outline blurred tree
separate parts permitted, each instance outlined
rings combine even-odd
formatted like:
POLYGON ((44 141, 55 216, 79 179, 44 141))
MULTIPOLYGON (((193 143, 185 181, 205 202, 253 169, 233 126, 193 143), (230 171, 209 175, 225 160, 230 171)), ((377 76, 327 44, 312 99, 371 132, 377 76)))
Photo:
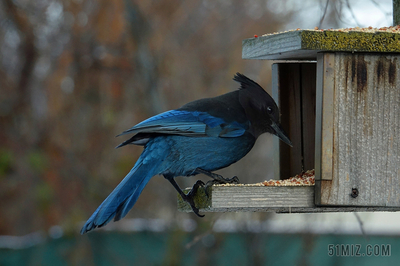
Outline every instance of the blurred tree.
MULTIPOLYGON (((237 85, 231 80, 235 72, 240 71, 255 79, 268 89, 270 82, 270 64, 258 61, 245 61, 241 59, 241 41, 258 34, 278 31, 282 24, 290 18, 295 9, 285 8, 270 12, 270 1, 208 0, 185 1, 181 0, 157 1, 121 0, 5 0, 0 2, 0 183, 0 234, 24 234, 40 229, 47 229, 56 223, 76 231, 76 224, 88 217, 131 168, 142 151, 141 147, 129 147, 119 150, 112 149, 123 139, 112 139, 115 135, 150 116, 199 98, 215 96, 236 89, 237 85)), ((129 216, 175 219, 187 214, 176 215, 176 192, 160 177, 155 177, 148 185, 129 216)), ((258 141, 257 146, 244 160, 220 172, 227 176, 238 175, 242 182, 254 182, 272 178, 271 163, 271 137, 266 136, 258 141)), ((195 178, 177 179, 184 186, 193 185, 195 178)))

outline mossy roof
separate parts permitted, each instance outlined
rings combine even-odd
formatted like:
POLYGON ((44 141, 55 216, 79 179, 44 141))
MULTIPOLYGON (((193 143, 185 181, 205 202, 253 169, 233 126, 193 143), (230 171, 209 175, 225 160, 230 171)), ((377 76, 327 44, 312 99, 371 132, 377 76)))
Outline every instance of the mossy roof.
POLYGON ((266 35, 243 40, 242 45, 243 49, 242 54, 243 59, 302 59, 315 60, 318 52, 362 52, 385 53, 400 53, 400 34, 396 33, 380 31, 374 32, 350 31, 344 32, 337 30, 297 30, 286 32, 266 35))

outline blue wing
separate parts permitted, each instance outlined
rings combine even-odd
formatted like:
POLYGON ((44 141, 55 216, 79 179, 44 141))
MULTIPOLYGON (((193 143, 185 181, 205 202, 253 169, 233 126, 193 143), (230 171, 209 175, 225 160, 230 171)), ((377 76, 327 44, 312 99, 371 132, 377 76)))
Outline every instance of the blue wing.
POLYGON ((226 123, 223 119, 212 116, 205 112, 175 110, 171 110, 152 117, 121 133, 119 136, 127 134, 137 134, 142 133, 142 137, 135 136, 128 140, 122 143, 118 147, 131 143, 141 145, 147 143, 149 134, 164 134, 179 135, 195 137, 209 136, 220 137, 237 137, 243 135, 249 125, 244 125, 236 122, 226 123))

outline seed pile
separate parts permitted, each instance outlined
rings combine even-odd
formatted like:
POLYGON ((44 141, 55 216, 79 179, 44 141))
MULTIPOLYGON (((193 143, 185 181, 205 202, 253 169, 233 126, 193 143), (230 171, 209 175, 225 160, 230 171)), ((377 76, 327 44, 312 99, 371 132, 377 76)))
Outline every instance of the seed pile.
POLYGON ((315 184, 315 171, 313 170, 308 170, 308 171, 300 173, 294 177, 288 179, 282 180, 271 180, 253 184, 225 184, 213 185, 216 186, 314 186, 315 184))
POLYGON ((314 186, 315 184, 315 171, 313 170, 309 170, 307 171, 299 174, 294 177, 288 179, 282 180, 273 180, 265 181, 261 183, 265 186, 314 186))

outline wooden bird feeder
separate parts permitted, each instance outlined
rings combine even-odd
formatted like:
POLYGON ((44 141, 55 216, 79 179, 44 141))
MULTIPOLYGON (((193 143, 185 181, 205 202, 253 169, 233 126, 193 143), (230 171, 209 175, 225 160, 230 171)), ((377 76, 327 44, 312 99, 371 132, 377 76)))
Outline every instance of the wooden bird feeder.
MULTIPOLYGON (((264 211, 287 212, 400 211, 400 33, 370 30, 368 33, 359 29, 355 31, 346 31, 298 30, 243 40, 242 59, 259 59, 278 60, 272 66, 272 93, 281 111, 281 124, 294 144, 292 148, 275 138, 276 157, 275 164, 275 179, 285 179, 296 175, 304 170, 315 169, 315 186, 307 187, 214 186, 210 190, 211 197, 207 198, 202 190, 195 201, 202 211, 264 211)), ((189 211, 191 207, 178 200, 180 210, 189 211)))

